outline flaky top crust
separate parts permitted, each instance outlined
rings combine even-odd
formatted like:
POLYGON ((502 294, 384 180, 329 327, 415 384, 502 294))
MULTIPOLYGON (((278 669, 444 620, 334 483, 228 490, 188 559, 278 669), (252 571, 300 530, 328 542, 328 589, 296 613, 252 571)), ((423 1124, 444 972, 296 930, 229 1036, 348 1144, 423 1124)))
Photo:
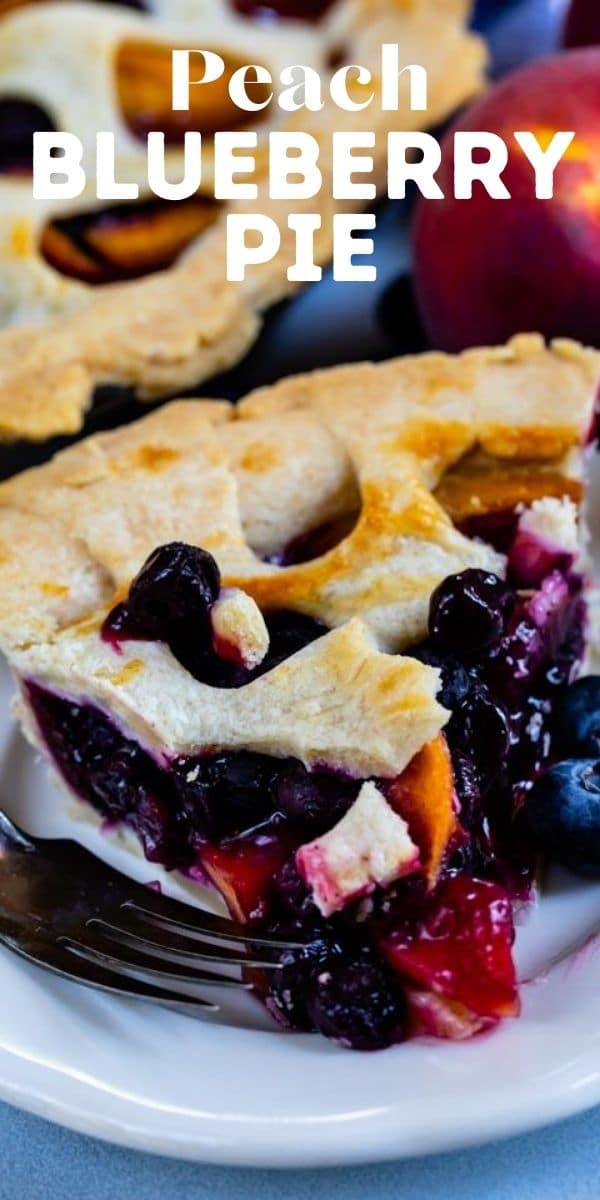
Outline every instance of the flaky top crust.
POLYGON ((308 766, 330 766, 356 777, 396 777, 445 723, 448 715, 437 701, 438 672, 410 658, 380 654, 360 621, 354 620, 311 645, 245 687, 231 690, 215 689, 199 683, 176 663, 163 644, 128 644, 118 657, 93 629, 69 630, 52 643, 18 652, 13 664, 22 676, 50 682, 53 689, 101 706, 153 753, 165 758, 198 754, 199 748, 214 747, 233 751, 242 749, 301 760, 308 766))
MULTIPOLYGON (((323 220, 315 251, 318 261, 326 264, 332 253, 332 214, 354 207, 331 200, 331 133, 336 130, 372 130, 376 133, 375 180, 384 186, 387 132, 397 125, 397 113, 382 113, 377 101, 362 113, 345 113, 328 100, 320 114, 303 113, 284 119, 319 138, 324 185, 318 198, 304 202, 275 202, 268 197, 266 176, 259 181, 259 197, 241 208, 272 216, 282 229, 282 246, 274 261, 251 272, 245 285, 226 285, 226 217, 237 205, 223 205, 217 220, 189 249, 174 267, 136 282, 107 285, 96 290, 58 275, 40 256, 38 242, 42 225, 55 214, 51 206, 32 203, 30 181, 0 178, 0 320, 19 326, 0 333, 0 439, 42 440, 54 434, 78 431, 97 387, 108 382, 132 387, 141 400, 187 389, 238 360, 257 336, 264 308, 294 290, 286 272, 295 259, 295 242, 286 225, 289 212, 318 212, 323 220)), ((123 36, 137 33, 168 42, 175 29, 186 30, 193 44, 208 45, 210 32, 235 48, 241 44, 244 25, 276 66, 290 39, 288 24, 266 33, 255 23, 232 18, 225 0, 194 6, 195 22, 190 22, 191 5, 178 0, 171 23, 163 26, 165 6, 157 1, 152 16, 117 11, 109 6, 93 6, 93 22, 89 16, 90 5, 72 4, 72 18, 65 24, 62 4, 48 4, 22 9, 2 21, 5 47, 9 33, 17 47, 0 52, 0 86, 18 75, 19 94, 39 101, 44 77, 26 48, 55 44, 58 38, 74 41, 73 72, 84 41, 88 59, 90 38, 100 39, 103 53, 91 57, 91 73, 69 81, 69 45, 61 56, 63 111, 57 127, 91 138, 95 108, 110 108, 105 71, 107 58, 123 36), (91 84, 100 89, 97 105, 92 94, 84 101, 91 84), (19 46, 22 62, 13 62, 19 46), (68 98, 77 95, 77 107, 68 98)), ((349 60, 376 67, 382 41, 398 41, 405 61, 422 63, 429 72, 429 123, 434 126, 481 88, 485 59, 482 41, 466 31, 467 5, 463 0, 339 0, 323 23, 297 34, 308 58, 322 65, 342 42, 349 60)), ((120 125, 118 169, 131 179, 140 170, 135 148, 120 125)), ((402 111, 402 128, 422 128, 423 114, 408 111, 402 111)), ((93 197, 84 197, 66 208, 75 213, 96 206, 93 197)), ((286 128, 281 112, 260 127, 267 133, 274 120, 286 128)), ((101 127, 115 128, 116 114, 111 119, 101 127)))
POLYGON ((504 571, 504 561, 490 546, 462 535, 440 501, 449 480, 465 476, 465 464, 477 462, 485 480, 525 469, 542 494, 570 495, 590 422, 600 369, 600 354, 565 341, 548 348, 534 335, 514 339, 508 346, 451 356, 436 354, 303 375, 249 395, 236 409, 219 401, 175 401, 129 426, 86 439, 0 487, 0 641, 16 672, 72 696, 84 696, 108 710, 150 748, 184 754, 212 744, 300 758, 309 765, 326 762, 362 776, 394 776, 443 725, 447 715, 436 700, 438 673, 398 653, 425 637, 430 594, 443 578, 470 565, 504 571), (204 546, 216 557, 225 584, 243 588, 264 610, 290 608, 319 618, 332 632, 247 687, 231 693, 195 682, 164 645, 127 642, 120 656, 98 636, 104 614, 157 545, 176 540, 204 546), (326 520, 355 516, 354 526, 330 551, 300 565, 283 567, 270 560, 291 540, 326 520))
POLYGON ((334 627, 360 613, 376 633, 381 645, 396 650, 423 635, 429 595, 441 578, 468 565, 500 567, 499 556, 490 548, 459 533, 440 500, 465 476, 471 489, 475 463, 487 488, 496 476, 517 479, 524 470, 544 494, 570 494, 578 486, 579 448, 589 426, 600 369, 600 354, 565 341, 547 348, 540 337, 519 336, 504 347, 471 351, 458 356, 432 354, 329 370, 293 378, 249 395, 236 407, 212 401, 175 401, 127 427, 84 439, 49 462, 0 484, 0 624, 6 641, 23 644, 37 628, 50 634, 107 603, 116 590, 125 588, 155 545, 177 540, 204 546, 217 558, 225 583, 244 587, 264 609, 287 607, 304 611, 334 627), (299 566, 279 567, 274 560, 294 539, 341 517, 351 530, 325 554, 299 566))

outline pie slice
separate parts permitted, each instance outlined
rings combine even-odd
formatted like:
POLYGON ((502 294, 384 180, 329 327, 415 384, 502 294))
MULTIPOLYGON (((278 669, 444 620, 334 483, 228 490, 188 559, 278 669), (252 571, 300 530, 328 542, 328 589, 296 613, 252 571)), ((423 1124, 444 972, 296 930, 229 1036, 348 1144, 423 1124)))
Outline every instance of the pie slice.
POLYGON ((249 396, 235 409, 219 402, 177 401, 123 429, 87 439, 0 487, 0 641, 18 681, 18 713, 29 740, 42 751, 68 793, 96 811, 100 821, 135 832, 148 859, 218 890, 235 918, 281 931, 300 944, 269 977, 255 972, 251 981, 278 1022, 295 1029, 317 1029, 347 1046, 372 1050, 420 1032, 461 1039, 519 1012, 512 952, 514 906, 532 892, 534 852, 521 815, 530 793, 554 762, 556 717, 584 661, 589 638, 582 470, 594 430, 600 355, 573 344, 523 336, 504 347, 450 357, 436 354, 301 376, 249 396))
MULTIPOLYGON (((428 123, 434 128, 482 87, 486 56, 482 40, 467 30, 469 4, 462 0, 319 0, 273 0, 267 5, 243 0, 141 0, 137 3, 8 3, 0 4, 0 326, 9 326, 0 333, 0 440, 45 438, 79 430, 97 389, 107 384, 131 389, 141 401, 186 390, 239 361, 257 336, 263 311, 298 286, 287 278, 295 259, 295 237, 286 224, 290 213, 315 212, 322 221, 314 252, 323 265, 331 258, 333 215, 362 204, 332 200, 332 133, 375 131, 374 180, 382 189, 386 175, 387 133, 398 125, 398 113, 383 112, 377 100, 361 113, 346 113, 331 101, 326 84, 339 61, 365 64, 379 77, 382 42, 398 42, 407 63, 421 63, 428 71, 428 123), (257 200, 240 202, 244 211, 271 216, 283 232, 280 251, 271 262, 250 272, 244 285, 226 284, 226 226, 237 205, 214 200, 214 133, 239 128, 244 114, 232 107, 224 81, 194 89, 190 113, 171 112, 171 48, 211 48, 223 58, 228 74, 247 62, 267 67, 277 84, 282 69, 298 62, 321 72, 326 98, 322 111, 287 114, 276 103, 248 117, 247 128, 257 133, 257 200), (297 130, 298 124, 320 142, 324 185, 319 197, 301 202, 274 200, 269 197, 267 138, 273 130, 297 130), (82 143, 89 188, 77 200, 56 202, 33 201, 31 181, 33 131, 57 129, 76 135, 82 143), (180 202, 159 200, 148 191, 146 134, 151 129, 165 132, 169 179, 183 177, 183 135, 190 128, 203 134, 203 177, 199 194, 180 202), (115 179, 139 185, 139 200, 102 205, 95 197, 96 134, 104 129, 115 132, 115 179)), ((400 123, 406 129, 423 126, 423 113, 410 113, 407 104, 400 123)))

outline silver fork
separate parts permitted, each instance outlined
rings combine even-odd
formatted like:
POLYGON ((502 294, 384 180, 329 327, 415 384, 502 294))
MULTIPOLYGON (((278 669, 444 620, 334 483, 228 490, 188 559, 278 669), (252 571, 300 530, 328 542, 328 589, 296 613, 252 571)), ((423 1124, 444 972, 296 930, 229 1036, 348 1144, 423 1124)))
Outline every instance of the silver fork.
POLYGON ((23 832, 0 809, 0 942, 26 959, 81 984, 116 994, 158 1003, 189 1013, 218 1011, 220 1004, 199 994, 187 994, 181 987, 220 988, 252 988, 242 977, 243 968, 274 969, 285 951, 300 945, 249 929, 228 919, 174 901, 108 867, 74 841, 35 838, 23 832))

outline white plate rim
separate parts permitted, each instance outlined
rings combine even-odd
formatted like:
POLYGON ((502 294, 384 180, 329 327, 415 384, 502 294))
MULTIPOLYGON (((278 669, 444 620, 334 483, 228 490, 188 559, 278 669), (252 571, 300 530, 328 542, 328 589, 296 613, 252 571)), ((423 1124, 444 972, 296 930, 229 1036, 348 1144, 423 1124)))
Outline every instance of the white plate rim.
POLYGON ((353 1141, 347 1144, 348 1118, 344 1113, 338 1121, 262 1123, 237 1121, 228 1130, 226 1119, 217 1135, 213 1123, 199 1114, 194 1135, 162 1136, 152 1121, 136 1120, 124 1122, 60 1100, 34 1069, 28 1082, 16 1082, 13 1055, 4 1048, 0 1052, 0 1099, 13 1106, 82 1135, 87 1135, 124 1148, 209 1165, 256 1168, 322 1168, 401 1160, 473 1147, 529 1133, 600 1105, 600 1037, 593 1063, 579 1064, 561 1084, 541 1094, 536 1090, 507 1095, 484 1115, 475 1099, 461 1111, 455 1110, 452 1121, 409 1144, 398 1138, 407 1114, 401 1103, 376 1113, 376 1120, 357 1117, 352 1124, 353 1141))

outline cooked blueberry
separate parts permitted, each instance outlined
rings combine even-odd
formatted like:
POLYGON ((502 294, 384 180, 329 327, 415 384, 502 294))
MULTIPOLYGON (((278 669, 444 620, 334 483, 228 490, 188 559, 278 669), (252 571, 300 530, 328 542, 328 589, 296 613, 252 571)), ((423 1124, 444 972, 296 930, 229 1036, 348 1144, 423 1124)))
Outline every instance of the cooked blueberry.
POLYGON ((434 592, 431 599, 429 621, 429 634, 436 644, 454 653, 476 653, 496 642, 503 633, 507 617, 514 603, 514 594, 504 581, 494 574, 480 569, 468 569, 444 580, 434 592))
POLYGON ((550 755, 551 747, 550 717, 552 705, 549 698, 530 696, 525 701, 520 712, 513 714, 511 718, 511 741, 510 772, 515 795, 539 774, 550 755))
POLYGON ((299 926, 311 927, 322 920, 306 884, 300 875, 296 866, 295 857, 291 856, 283 865, 277 873, 275 880, 277 895, 283 914, 299 926))
POLYGON ((314 1029, 315 1024, 307 1003, 313 990, 316 977, 323 971, 327 970, 340 955, 340 951, 334 942, 320 938, 312 941, 304 947, 287 952, 282 958, 280 965, 270 976, 267 1005, 273 1016, 289 1028, 306 1031, 314 1029))
POLYGON ((600 876, 600 761, 588 758, 566 760, 555 765, 536 781, 525 801, 525 817, 537 843, 554 859, 579 874, 590 876, 600 876))
POLYGON ((522 616, 511 629, 493 648, 485 668, 486 676, 494 692, 507 701, 511 707, 522 700, 531 690, 533 683, 544 667, 548 652, 548 648, 542 631, 526 616, 522 616))
POLYGON ((229 689, 245 686, 258 673, 249 671, 244 667, 221 657, 213 649, 209 629, 197 624, 194 630, 184 625, 181 630, 173 630, 167 641, 174 656, 195 679, 211 687, 229 689))
POLYGON ((474 686, 469 694, 455 710, 448 729, 449 739, 453 747, 469 755, 477 767, 480 784, 485 789, 497 777, 506 761, 510 743, 510 731, 507 713, 501 704, 497 702, 483 683, 474 686))
POLYGON ((585 757, 596 755, 600 757, 600 676, 588 676, 575 681, 567 690, 556 712, 556 734, 562 751, 566 754, 585 757))
POLYGON ((278 760, 242 751, 177 760, 173 768, 173 782, 183 814, 192 831, 201 838, 219 840, 250 830, 272 816, 274 811, 274 791, 279 767, 278 760))
POLYGON ((455 787, 460 805, 460 823, 467 830, 472 831, 476 828, 481 816, 481 789, 478 771, 470 754, 455 748, 452 755, 452 761, 455 787))
POLYGON ((172 543, 160 547, 150 556, 131 585, 127 605, 131 618, 146 635, 167 641, 173 632, 186 627, 200 638, 208 626, 209 613, 219 593, 220 579, 218 567, 211 555, 199 548, 183 543, 172 543))
POLYGON ((29 698, 50 753, 70 786, 102 815, 110 820, 125 821, 140 836, 147 858, 172 866, 186 867, 189 861, 187 832, 177 828, 175 798, 169 778, 136 742, 125 737, 103 712, 90 705, 76 705, 31 683, 28 687, 29 698))
POLYGON ((218 757, 212 764, 213 779, 212 803, 216 812, 221 814, 220 819, 228 824, 228 833, 242 831, 260 823, 273 813, 274 803, 274 791, 278 768, 277 760, 244 751, 218 757))
POLYGON ((279 18, 285 20, 291 19, 312 22, 318 21, 331 5, 334 0, 230 0, 233 7, 244 16, 257 17, 279 18))
POLYGON ((438 694, 439 701, 448 710, 453 711, 467 695, 471 686, 471 679, 467 670, 453 654, 443 651, 427 640, 410 650, 410 655, 425 664, 439 669, 441 673, 441 688, 438 694))
POLYGON ((266 622, 270 640, 268 653, 260 668, 260 673, 263 674, 328 632, 325 625, 306 615, 292 610, 280 610, 266 615, 266 622))
POLYGON ((134 792, 139 781, 144 778, 144 754, 133 742, 124 742, 109 756, 102 756, 95 770, 93 765, 89 763, 89 782, 94 794, 94 801, 101 809, 106 816, 116 820, 124 818, 134 809, 134 792))
POLYGON ((127 598, 112 608, 102 625, 102 638, 117 648, 122 641, 129 639, 151 639, 166 642, 174 656, 193 677, 211 687, 229 689, 245 686, 327 632, 327 627, 305 614, 284 610, 269 613, 266 620, 270 640, 267 654, 257 667, 250 669, 221 657, 214 649, 210 613, 220 591, 220 572, 212 556, 202 549, 183 543, 172 543, 160 547, 149 557, 132 584, 127 598))
POLYGON ((371 899, 373 918, 379 929, 384 928, 391 923, 395 929, 403 927, 410 929, 415 927, 427 902, 430 885, 424 874, 420 872, 401 879, 385 889, 377 889, 371 899))
POLYGON ((512 547, 518 528, 520 516, 514 508, 509 508, 467 517, 459 523, 460 530, 468 537, 472 539, 478 539, 490 545, 500 553, 507 555, 512 547))
POLYGON ((325 1036, 355 1050, 372 1051, 385 1048, 402 1039, 405 1031, 405 1011, 402 995, 383 964, 373 956, 365 954, 353 960, 331 961, 317 974, 308 1003, 308 1011, 316 1028, 325 1036))
POLYGON ((185 865, 177 853, 172 831, 172 812, 164 800, 150 791, 139 789, 135 798, 135 805, 128 822, 137 834, 142 844, 145 856, 150 862, 159 863, 169 868, 176 865, 185 865))
POLYGON ((283 769, 278 779, 276 789, 276 805, 289 819, 308 826, 313 833, 325 831, 335 825, 348 810, 358 793, 359 784, 336 773, 319 771, 310 772, 297 760, 290 760, 283 769))
MULTIPOLYGON (((280 611, 267 615, 266 620, 270 640, 268 652, 260 665, 251 670, 225 659, 214 653, 211 642, 194 635, 194 631, 185 626, 170 633, 169 644, 172 652, 178 660, 196 679, 213 687, 224 688, 239 688, 271 670, 281 662, 327 632, 327 628, 311 618, 292 611, 280 611)), ((111 636, 118 641, 118 634, 113 631, 111 636)))

